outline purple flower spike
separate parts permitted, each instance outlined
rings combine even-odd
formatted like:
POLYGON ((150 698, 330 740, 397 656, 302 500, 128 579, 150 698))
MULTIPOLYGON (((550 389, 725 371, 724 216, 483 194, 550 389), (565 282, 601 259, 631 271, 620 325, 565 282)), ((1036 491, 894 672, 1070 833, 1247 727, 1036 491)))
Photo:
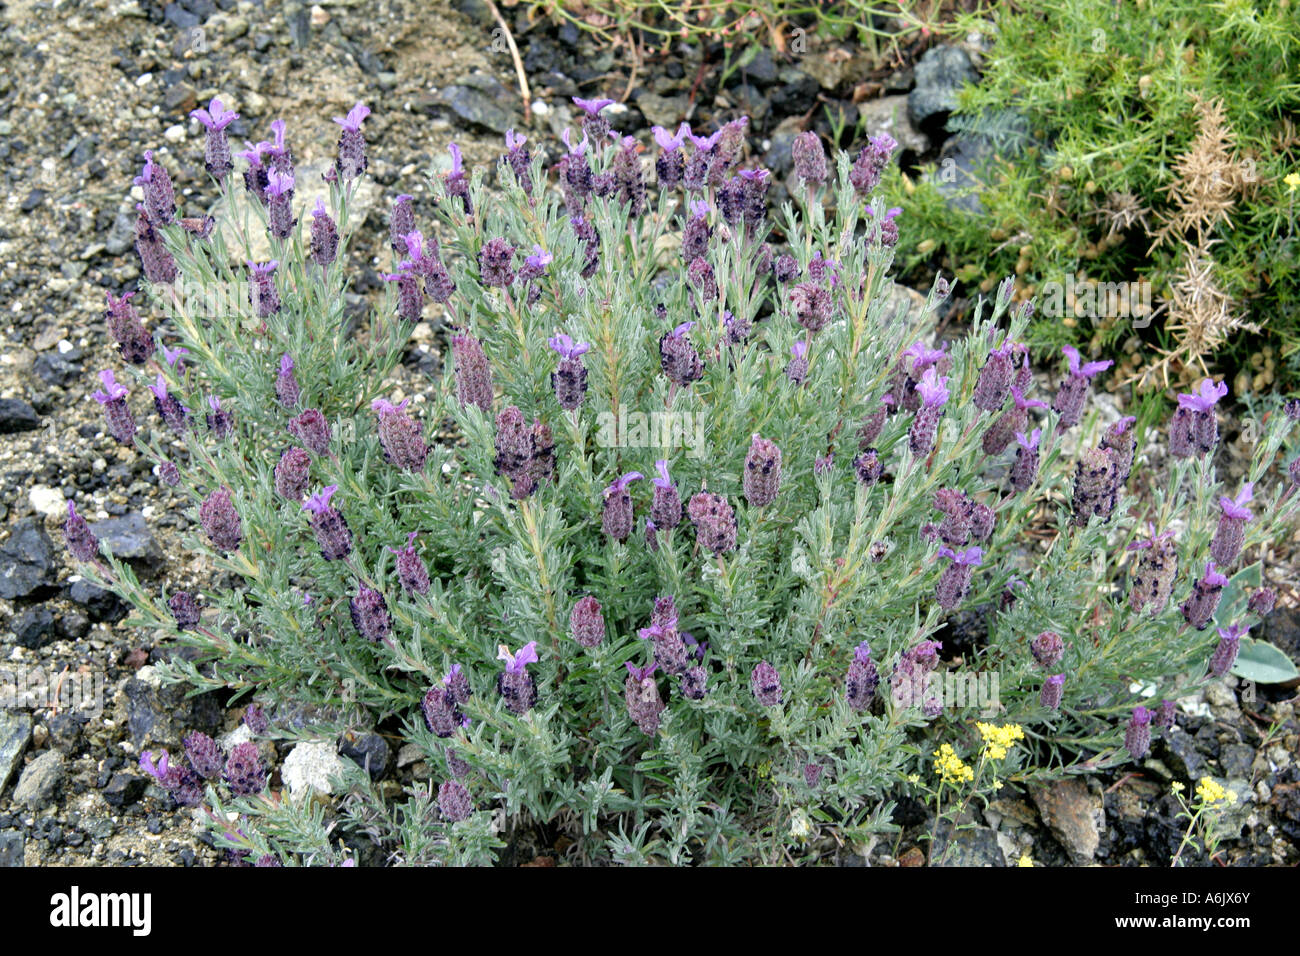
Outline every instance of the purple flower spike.
POLYGON ((608 107, 614 104, 614 100, 606 98, 588 99, 584 99, 577 97, 572 98, 573 103, 589 115, 595 116, 608 107))
POLYGON ((303 503, 302 508, 310 511, 318 515, 323 513, 330 508, 330 499, 334 493, 338 491, 338 485, 328 485, 320 492, 311 496, 303 503))
POLYGON ((333 120, 346 130, 355 132, 360 130, 362 122, 370 115, 370 109, 361 103, 357 103, 348 113, 345 117, 337 117, 333 120))
POLYGON ((213 98, 207 108, 198 108, 190 112, 190 117, 196 119, 208 130, 223 130, 235 120, 239 118, 239 114, 225 109, 222 102, 219 98, 213 98))
POLYGON ((1253 520, 1254 514, 1246 505, 1253 499, 1253 483, 1246 482, 1235 498, 1221 496, 1219 502, 1222 511, 1210 549, 1211 556, 1222 566, 1230 566, 1240 554, 1245 538, 1245 525, 1253 520))
POLYGON ((114 374, 111 369, 102 370, 99 376, 104 386, 104 390, 93 392, 92 397, 102 405, 125 397, 128 393, 127 389, 121 384, 116 382, 114 374))
POLYGON ((346 180, 354 179, 367 169, 366 144, 361 132, 361 124, 370 113, 369 108, 358 102, 345 117, 340 118, 336 117, 334 121, 342 127, 337 146, 337 155, 335 169, 338 176, 346 180))
POLYGON ((628 485, 633 481, 645 478, 640 472, 630 472, 621 476, 604 490, 607 495, 625 490, 628 485))
POLYGON ((926 370, 916 388, 924 407, 931 407, 936 408, 945 404, 949 398, 949 393, 946 386, 948 380, 947 376, 939 376, 934 368, 930 367, 926 370))
POLYGON ((152 751, 142 751, 139 760, 139 767, 157 780, 162 781, 167 774, 169 766, 169 756, 166 750, 162 750, 158 758, 154 758, 152 751))
POLYGON ((65 538, 69 551, 78 561, 87 562, 92 560, 98 555, 98 540, 83 517, 77 514, 74 503, 69 499, 68 504, 68 516, 65 523, 65 538))
POLYGON ((591 346, 586 343, 575 343, 571 337, 564 333, 560 333, 548 340, 548 345, 564 359, 576 359, 590 350, 591 346))
POLYGON ((1249 633, 1249 626, 1233 625, 1227 628, 1217 628, 1221 641, 1211 656, 1209 667, 1209 672, 1211 676, 1216 678, 1224 676, 1231 668, 1235 662, 1239 652, 1241 638, 1249 633))
POLYGON ((1253 512, 1245 506, 1253 499, 1253 484, 1247 481, 1242 487, 1235 498, 1230 498, 1226 496, 1220 496, 1219 503, 1225 517, 1249 522, 1254 518, 1253 512))
POLYGON ((1208 412, 1214 409, 1220 399, 1226 396, 1228 392, 1228 388, 1225 382, 1214 383, 1209 378, 1201 382, 1194 393, 1190 394, 1181 393, 1177 396, 1179 407, 1198 412, 1208 412))
POLYGON ((1150 740, 1150 726, 1154 712, 1138 705, 1134 710, 1126 731, 1124 745, 1133 760, 1141 760, 1149 750, 1150 740))

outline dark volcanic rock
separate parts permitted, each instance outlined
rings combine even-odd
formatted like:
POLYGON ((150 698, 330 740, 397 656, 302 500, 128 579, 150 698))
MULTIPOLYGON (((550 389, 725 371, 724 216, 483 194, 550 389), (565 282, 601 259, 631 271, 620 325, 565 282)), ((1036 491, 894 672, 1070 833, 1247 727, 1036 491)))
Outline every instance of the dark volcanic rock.
POLYGON ((8 600, 30 596, 43 589, 54 585, 56 578, 53 546, 43 527, 36 520, 28 518, 16 523, 9 538, 0 548, 0 598, 8 600))
POLYGON ((909 112, 914 124, 934 130, 942 127, 948 115, 957 105, 957 93, 962 86, 977 79, 977 75, 966 52, 957 46, 939 46, 928 50, 915 67, 915 87, 909 95, 909 112))
POLYGON ((129 563, 138 572, 150 575, 157 573, 164 564, 164 555, 141 513, 133 513, 124 516, 106 519, 92 524, 92 530, 101 541, 107 543, 110 551, 114 556, 129 563))
POLYGON ((45 643, 53 629, 54 617, 51 611, 43 607, 26 609, 13 617, 10 623, 10 627, 20 645, 29 649, 37 649, 45 643))
POLYGON ((0 400, 0 434, 8 434, 33 430, 40 428, 40 417, 29 403, 18 399, 8 398, 0 400))
POLYGON ((86 608, 91 621, 117 622, 128 613, 128 606, 112 591, 99 587, 88 581, 83 579, 73 582, 69 589, 69 597, 73 602, 86 608))
POLYGON ((356 734, 348 733, 340 742, 339 753, 343 756, 349 758, 368 771, 372 779, 379 779, 385 774, 390 756, 390 749, 383 737, 376 733, 356 734))

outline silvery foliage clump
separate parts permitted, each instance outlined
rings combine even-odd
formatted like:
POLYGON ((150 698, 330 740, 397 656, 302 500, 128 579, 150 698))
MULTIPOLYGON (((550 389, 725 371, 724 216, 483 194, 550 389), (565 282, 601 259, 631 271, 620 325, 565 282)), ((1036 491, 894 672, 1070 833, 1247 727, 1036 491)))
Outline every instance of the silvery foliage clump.
MULTIPOLYGON (((1179 456, 1156 485, 1143 463, 1163 459, 1164 427, 1104 426, 1084 401, 1095 365, 1053 368, 1072 426, 1036 388, 1020 341, 1030 314, 1010 308, 1010 285, 978 308, 968 332, 935 341, 946 281, 912 304, 889 280, 896 212, 877 217, 847 155, 819 168, 820 143, 799 143, 805 181, 776 217, 784 246, 772 250, 759 173, 741 209, 737 154, 718 160, 717 139, 661 135, 658 168, 695 185, 639 192, 642 165, 625 140, 604 142, 596 103, 582 145, 571 142, 556 174, 512 134, 492 188, 482 167, 432 179, 439 220, 411 226, 408 198, 395 204, 392 279, 382 302, 358 332, 343 311, 357 228, 350 209, 365 163, 359 111, 341 121, 340 163, 324 183, 296 183, 324 194, 310 221, 289 222, 294 170, 283 132, 248 152, 244 177, 215 146, 224 220, 175 222, 156 193, 138 231, 153 274, 141 320, 118 317, 127 381, 102 393, 115 430, 191 502, 188 544, 212 569, 203 593, 180 598, 145 587, 71 516, 68 536, 88 575, 131 601, 135 624, 184 649, 161 668, 166 679, 256 699, 282 745, 378 728, 427 767, 406 789, 349 768, 333 803, 205 793, 214 832, 239 857, 321 864, 345 859, 339 840, 374 842, 397 863, 489 863, 514 827, 549 823, 569 834, 580 860, 703 862, 773 861, 816 845, 815 829, 860 847, 894 828, 890 815, 940 741, 973 747, 975 717, 1020 723, 1029 739, 1007 769, 1018 780, 1125 762, 1125 726, 1136 704, 1181 696, 1203 680, 1219 639, 1180 610, 1203 573, 1220 506, 1212 452, 1179 456), (442 300, 443 369, 401 402, 387 386, 431 297, 442 300), (1177 567, 1160 601, 1131 598, 1150 542, 1170 542, 1177 567), (996 697, 953 698, 943 673, 995 676, 996 697), (980 641, 944 648, 975 617, 988 632, 980 641), (274 269, 253 260, 254 236, 269 230, 274 269), (1050 630, 1064 639, 1040 662, 1036 637, 1050 630)), ((1289 419, 1272 415, 1249 466, 1258 508, 1230 574, 1241 572, 1295 515, 1297 494, 1271 476, 1289 419)), ((1214 592, 1216 626, 1253 624, 1244 588, 1214 592)))

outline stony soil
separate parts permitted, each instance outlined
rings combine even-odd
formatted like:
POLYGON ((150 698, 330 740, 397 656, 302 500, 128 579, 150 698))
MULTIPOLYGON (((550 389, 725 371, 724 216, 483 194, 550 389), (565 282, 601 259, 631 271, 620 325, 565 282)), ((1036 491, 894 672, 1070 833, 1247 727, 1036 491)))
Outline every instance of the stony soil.
MULTIPOLYGON (((10 314, 0 374, 0 685, 10 670, 39 668, 53 680, 97 679, 103 688, 103 714, 45 706, 0 710, 0 865, 213 865, 224 861, 188 812, 176 809, 136 766, 142 748, 177 745, 182 732, 197 728, 218 735, 236 731, 243 708, 213 694, 191 700, 157 684, 155 637, 127 626, 122 602, 78 578, 62 547, 61 520, 69 498, 151 585, 184 588, 210 573, 182 544, 188 520, 145 462, 104 435, 98 406, 89 399, 98 369, 118 366, 101 317, 105 293, 134 289, 140 274, 131 245, 132 181, 148 148, 170 169, 188 216, 206 213, 212 194, 202 169, 199 129, 187 112, 217 93, 242 114, 233 141, 270 138, 269 122, 283 116, 301 168, 332 156, 337 117, 360 99, 375 109, 366 126, 375 196, 413 193, 420 220, 431 212, 424 180, 446 164, 446 145, 455 138, 472 164, 494 158, 506 127, 525 128, 511 62, 486 10, 474 0, 453 5, 409 0, 308 4, 225 0, 48 2, 18 1, 0 10, 0 59, 11 67, 0 80, 0 292, 10 314)), ((1300 857, 1300 774, 1293 690, 1263 691, 1246 705, 1231 679, 1185 702, 1180 727, 1134 776, 1069 781, 1035 794, 1012 788, 954 840, 948 863, 1005 865, 1027 851, 1040 863, 1165 863, 1179 840, 1168 782, 1212 774, 1241 795, 1222 863, 1295 863, 1300 857)), ((720 88, 707 51, 685 50, 645 61, 613 125, 646 139, 649 125, 753 115, 752 152, 781 176, 788 172, 790 139, 809 122, 830 133, 819 104, 828 102, 873 133, 887 128, 903 143, 905 164, 953 150, 941 128, 945 89, 979 62, 979 50, 942 55, 943 64, 913 69, 914 48, 884 64, 816 45, 796 60, 762 54, 720 88), (906 95, 917 86, 934 111, 916 124, 908 118, 906 95)), ((529 24, 509 9, 535 95, 533 130, 545 142, 569 120, 568 95, 620 95, 627 86, 626 52, 597 48, 571 30, 529 24)), ((350 307, 362 316, 386 266, 384 203, 374 201, 353 263, 357 277, 350 307)), ((918 865, 925 809, 903 803, 897 814, 904 838, 872 847, 871 864, 918 865)), ((422 325, 393 387, 410 390, 440 367, 437 329, 422 325)), ((400 742, 364 736, 343 743, 345 756, 378 755, 388 779, 407 783, 422 767, 395 751, 400 742)), ((564 861, 563 834, 529 834, 517 838, 504 863, 564 861)), ((1275 613, 1269 637, 1296 657, 1300 631, 1295 610, 1275 613)), ((827 843, 810 847, 810 858, 860 865, 865 858, 827 843)))

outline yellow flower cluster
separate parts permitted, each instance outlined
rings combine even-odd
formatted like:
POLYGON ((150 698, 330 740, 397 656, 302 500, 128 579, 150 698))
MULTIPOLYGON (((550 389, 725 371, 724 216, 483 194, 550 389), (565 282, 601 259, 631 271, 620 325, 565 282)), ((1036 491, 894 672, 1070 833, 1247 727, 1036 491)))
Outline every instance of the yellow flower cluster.
POLYGON ((974 778, 974 771, 958 757, 950 744, 944 743, 935 753, 934 770, 940 777, 942 783, 957 785, 963 782, 971 782, 974 778))
POLYGON ((1227 790, 1211 778, 1207 776, 1202 778, 1196 787, 1196 795, 1205 805, 1209 806, 1225 802, 1229 804, 1235 803, 1237 798, 1235 793, 1227 790))
POLYGON ((1015 742, 1024 740, 1024 732, 1020 725, 1010 724, 1001 727, 987 723, 977 722, 976 726, 985 742, 984 758, 992 760, 1001 760, 1006 757, 1009 749, 1015 742))
POLYGON ((1027 851, 1018 859, 1018 867, 1033 867, 1034 863, 1027 851))
POLYGON ((1300 173, 1293 172, 1284 177, 1283 181, 1288 187, 1288 192, 1292 193, 1296 191, 1297 187, 1300 187, 1300 173))

